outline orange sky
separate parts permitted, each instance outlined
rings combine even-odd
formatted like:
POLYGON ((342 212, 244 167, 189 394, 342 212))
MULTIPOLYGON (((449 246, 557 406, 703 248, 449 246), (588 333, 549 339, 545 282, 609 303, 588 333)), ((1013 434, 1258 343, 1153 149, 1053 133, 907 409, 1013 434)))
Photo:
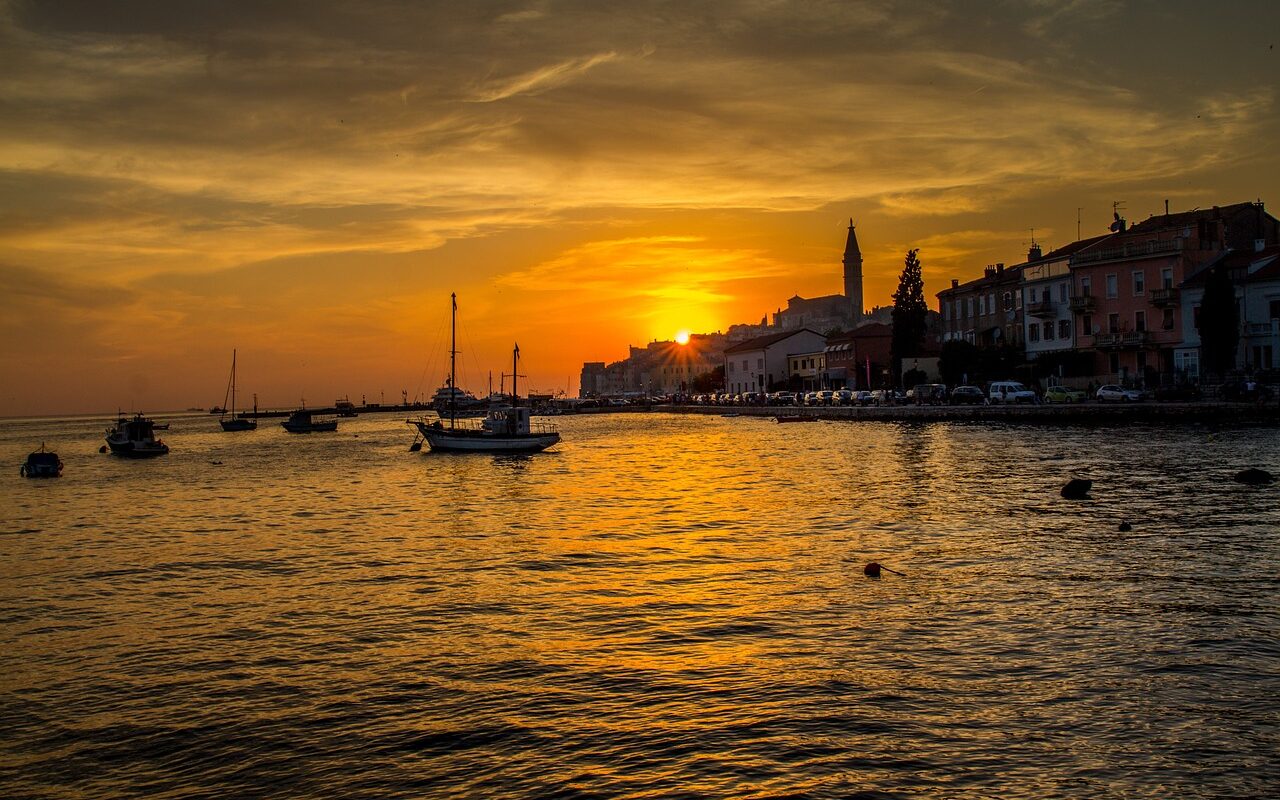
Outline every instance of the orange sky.
POLYGON ((463 3, 22 3, 0 2, 0 415, 208 406, 221 402, 233 346, 239 350, 241 391, 271 406, 431 394, 444 376, 449 292, 459 295, 465 382, 482 392, 488 371, 508 370, 510 345, 519 340, 533 389, 575 393, 582 361, 625 358, 627 345, 757 321, 792 296, 838 293, 846 222, 855 217, 864 254, 866 305, 888 304, 906 249, 919 247, 928 296, 996 261, 1018 262, 1034 232, 1046 249, 1074 240, 1079 211, 1085 237, 1105 231, 1116 199, 1134 221, 1158 211, 1262 199, 1275 207, 1278 166, 1276 3, 1090 2, 917 3, 913 2, 463 3))

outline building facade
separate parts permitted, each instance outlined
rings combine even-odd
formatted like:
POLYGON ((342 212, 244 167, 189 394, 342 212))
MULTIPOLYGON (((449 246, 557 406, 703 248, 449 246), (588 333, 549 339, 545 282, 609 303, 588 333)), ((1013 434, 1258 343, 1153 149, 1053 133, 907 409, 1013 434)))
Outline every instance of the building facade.
POLYGON ((751 391, 766 392, 776 385, 785 384, 789 375, 789 355, 822 351, 825 346, 825 338, 817 331, 801 329, 793 331, 785 331, 749 340, 726 348, 724 352, 725 391, 735 394, 751 391))

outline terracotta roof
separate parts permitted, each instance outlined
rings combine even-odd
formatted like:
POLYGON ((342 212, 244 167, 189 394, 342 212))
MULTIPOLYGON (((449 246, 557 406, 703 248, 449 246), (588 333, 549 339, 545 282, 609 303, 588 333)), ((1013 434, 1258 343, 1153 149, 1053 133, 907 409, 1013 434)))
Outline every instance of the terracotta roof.
POLYGON ((1157 214, 1131 226, 1127 232, 1151 232, 1168 228, 1183 227, 1202 220, 1222 218, 1228 219, 1243 211, 1254 211, 1255 207, 1251 201, 1224 206, 1214 207, 1170 214, 1157 214))
POLYGON ((724 354, 762 350, 776 343, 801 333, 807 332, 822 337, 820 333, 807 328, 803 328, 754 338, 729 347, 725 349, 724 354))

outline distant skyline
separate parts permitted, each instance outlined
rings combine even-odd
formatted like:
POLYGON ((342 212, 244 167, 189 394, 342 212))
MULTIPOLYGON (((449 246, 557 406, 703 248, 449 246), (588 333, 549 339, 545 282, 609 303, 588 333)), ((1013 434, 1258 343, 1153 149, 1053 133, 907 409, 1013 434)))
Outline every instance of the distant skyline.
POLYGON ((234 346, 239 350, 239 392, 270 406, 429 395, 444 378, 450 292, 458 292, 464 385, 479 390, 508 367, 512 343, 520 342, 526 388, 575 393, 582 361, 618 361, 630 345, 758 321, 794 296, 838 294, 848 218, 857 222, 867 307, 888 304, 907 249, 919 248, 927 297, 993 263, 1022 261, 1033 235, 1046 251, 1077 238, 1105 233, 1116 200, 1132 222, 1163 211, 1258 200, 1278 208, 1277 3, 1226 3, 1011 0, 980 2, 397 3, 0 2, 0 416, 220 404, 234 346))

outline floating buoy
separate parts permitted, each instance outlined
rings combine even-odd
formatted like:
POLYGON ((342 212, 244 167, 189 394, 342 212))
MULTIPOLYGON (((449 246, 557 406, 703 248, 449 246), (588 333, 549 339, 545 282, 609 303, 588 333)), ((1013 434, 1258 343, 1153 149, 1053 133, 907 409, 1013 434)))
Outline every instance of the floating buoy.
POLYGON ((1270 484, 1274 481, 1273 475, 1267 471, 1255 468, 1251 468, 1238 472, 1234 477, 1235 481, 1254 486, 1270 484))
POLYGON ((905 574, 883 566, 876 562, 869 562, 864 568, 864 574, 869 577, 879 578, 882 570, 888 572, 898 575, 903 575, 905 574))
POLYGON ((1132 530, 1131 524, 1126 521, 1123 521, 1119 524, 1118 529, 1121 532, 1128 532, 1132 530))
POLYGON ((411 445, 409 449, 410 452, 420 452, 422 445, 422 440, 415 440, 411 445))
POLYGON ((1074 478, 1064 485, 1061 490, 1061 496, 1066 499, 1086 499, 1092 486, 1092 481, 1088 479, 1074 478))
POLYGON ((101 445, 98 451, 100 453, 105 453, 109 450, 108 449, 106 445, 101 445))

